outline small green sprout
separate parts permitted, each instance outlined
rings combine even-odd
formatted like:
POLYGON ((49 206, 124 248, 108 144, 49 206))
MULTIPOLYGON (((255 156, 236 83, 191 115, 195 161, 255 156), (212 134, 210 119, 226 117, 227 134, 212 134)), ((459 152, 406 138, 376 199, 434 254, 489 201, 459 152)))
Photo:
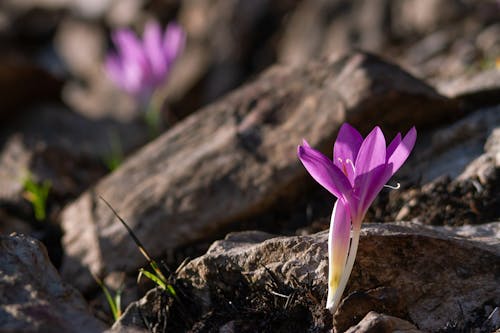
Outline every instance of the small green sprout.
POLYGON ((114 320, 115 322, 120 318, 122 314, 121 307, 121 297, 123 290, 123 286, 116 290, 115 295, 113 298, 109 290, 103 282, 103 281, 98 278, 94 275, 94 280, 95 280, 102 290, 105 296, 111 312, 114 320))
POLYGON ((144 121, 148 126, 150 138, 153 139, 161 134, 162 127, 161 104, 160 96, 158 94, 154 94, 152 98, 143 115, 144 121))
POLYGON ((118 168, 122 163, 124 159, 123 149, 121 143, 119 135, 114 130, 110 135, 110 146, 111 150, 109 154, 102 159, 109 171, 112 171, 118 168))
POLYGON ((33 178, 32 174, 28 173, 22 181, 24 190, 23 197, 31 203, 34 211, 35 217, 37 221, 42 221, 46 219, 46 208, 47 200, 51 186, 51 182, 47 180, 40 183, 36 182, 33 178))
POLYGON ((126 229, 129 234, 136 244, 139 250, 148 262, 153 271, 153 272, 147 270, 143 268, 139 269, 138 282, 143 275, 144 275, 155 283, 162 289, 170 293, 173 297, 177 299, 177 294, 174 288, 171 284, 167 283, 167 279, 163 273, 155 260, 151 258, 151 257, 137 237, 126 223, 117 213, 114 209, 104 198, 100 197, 100 198, 108 207, 119 220, 126 229))

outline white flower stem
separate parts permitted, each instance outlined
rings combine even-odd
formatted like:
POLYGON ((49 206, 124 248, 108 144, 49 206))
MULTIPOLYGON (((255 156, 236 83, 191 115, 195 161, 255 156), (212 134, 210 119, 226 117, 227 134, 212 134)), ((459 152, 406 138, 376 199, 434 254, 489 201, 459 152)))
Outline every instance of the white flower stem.
POLYGON ((335 291, 328 289, 328 300, 332 299, 332 293, 334 292, 332 303, 331 304, 329 300, 327 303, 327 308, 329 308, 332 313, 335 313, 340 302, 342 298, 342 295, 346 286, 352 270, 355 260, 358 246, 359 242, 360 230, 360 226, 355 226, 358 224, 353 224, 353 228, 351 232, 351 242, 344 270, 338 286, 335 291))

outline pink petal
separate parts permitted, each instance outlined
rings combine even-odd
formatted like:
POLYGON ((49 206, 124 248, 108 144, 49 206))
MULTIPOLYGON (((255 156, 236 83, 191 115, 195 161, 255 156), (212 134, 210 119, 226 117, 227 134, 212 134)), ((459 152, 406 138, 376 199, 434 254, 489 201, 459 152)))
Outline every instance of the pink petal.
POLYGON ((417 133, 415 127, 412 127, 401 141, 394 150, 390 157, 388 159, 387 163, 392 164, 392 173, 394 174, 401 166, 405 162, 409 155, 415 144, 417 133))
POLYGON ((355 129, 345 122, 340 129, 336 140, 334 144, 333 155, 333 163, 346 174, 351 184, 354 184, 354 176, 355 178, 354 166, 360 147, 363 141, 361 134, 355 129))
POLYGON ((386 163, 386 145, 384 136, 380 128, 377 125, 370 133, 362 143, 357 156, 355 164, 356 170, 356 175, 364 174, 376 168, 377 167, 386 163))
POLYGON ((329 266, 328 291, 327 308, 331 308, 339 301, 343 291, 339 289, 340 282, 342 277, 345 272, 345 267, 350 245, 351 222, 350 219, 349 210, 339 198, 335 203, 331 218, 328 244, 329 266))
POLYGON ((185 40, 185 35, 183 29, 178 25, 174 23, 170 23, 166 28, 164 37, 163 42, 163 48, 164 56, 166 60, 167 64, 171 64, 182 50, 184 48, 185 40))
POLYGON ((137 37, 131 30, 127 29, 122 29, 115 32, 112 37, 115 44, 118 50, 119 56, 123 59, 134 62, 145 63, 146 59, 144 54, 140 40, 137 37))
POLYGON ((338 198, 344 198, 350 195, 351 190, 351 186, 347 178, 328 158, 318 151, 310 147, 304 139, 304 145, 298 147, 298 156, 305 168, 316 181, 338 198))
POLYGON ((163 51, 162 40, 162 33, 160 25, 156 22, 151 21, 146 24, 143 37, 144 41, 144 50, 147 57, 150 63, 151 67, 154 77, 155 84, 160 84, 164 81, 167 69, 167 65, 163 51))
POLYGON ((352 203, 354 213, 353 216, 353 224, 361 224, 362 221, 368 209, 378 194, 393 174, 391 165, 385 164, 386 163, 377 167, 366 173, 357 176, 356 180, 354 196, 358 199, 352 203))
POLYGON ((105 62, 105 69, 106 73, 111 80, 116 84, 121 87, 122 87, 122 83, 124 79, 124 75, 120 59, 117 55, 113 54, 110 54, 106 57, 105 62))
POLYGON ((387 148, 386 153, 386 160, 388 160, 391 156, 398 145, 400 144, 401 140, 401 135, 399 132, 394 139, 391 142, 387 148))

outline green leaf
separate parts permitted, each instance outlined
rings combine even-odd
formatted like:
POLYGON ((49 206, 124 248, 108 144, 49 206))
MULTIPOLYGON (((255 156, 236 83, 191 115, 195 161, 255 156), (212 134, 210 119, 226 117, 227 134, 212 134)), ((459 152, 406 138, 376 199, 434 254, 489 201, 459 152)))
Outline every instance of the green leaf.
POLYGON ((167 290, 167 287, 165 282, 161 280, 162 279, 158 277, 154 274, 142 268, 139 271, 138 281, 139 279, 140 281, 140 277, 143 275, 150 279, 151 280, 158 285, 161 289, 166 290, 167 290))
POLYGON ((100 279, 96 278, 95 279, 96 281, 102 290, 109 306, 114 319, 116 322, 121 316, 121 294, 122 290, 120 288, 116 293, 114 299, 109 291, 109 290, 100 279))

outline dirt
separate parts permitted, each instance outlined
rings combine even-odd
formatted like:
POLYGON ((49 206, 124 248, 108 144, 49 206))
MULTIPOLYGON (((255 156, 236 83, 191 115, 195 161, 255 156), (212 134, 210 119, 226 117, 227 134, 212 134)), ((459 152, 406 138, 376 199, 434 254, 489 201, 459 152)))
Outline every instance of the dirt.
POLYGON ((269 271, 269 283, 263 288, 257 287, 246 279, 244 275, 240 275, 236 284, 226 284, 222 278, 210 292, 213 296, 209 305, 191 293, 191 288, 188 282, 174 279, 172 283, 177 293, 175 300, 169 293, 157 290, 154 306, 158 307, 157 311, 147 312, 142 319, 151 332, 164 332, 168 331, 201 333, 202 332, 216 332, 228 330, 238 332, 329 332, 332 327, 331 315, 324 307, 324 302, 319 295, 320 286, 304 285, 296 282, 292 285, 284 285, 281 278, 275 276, 269 271), (146 317, 148 313, 155 313, 156 318, 146 317))
POLYGON ((477 224, 494 221, 500 219, 500 175, 497 169, 497 174, 494 180, 485 185, 481 185, 477 180, 469 180, 462 182, 454 182, 448 177, 442 177, 432 183, 422 186, 412 186, 405 190, 383 191, 367 214, 366 220, 385 222, 399 220, 417 220, 422 223, 433 225, 461 226, 468 224, 477 224))

